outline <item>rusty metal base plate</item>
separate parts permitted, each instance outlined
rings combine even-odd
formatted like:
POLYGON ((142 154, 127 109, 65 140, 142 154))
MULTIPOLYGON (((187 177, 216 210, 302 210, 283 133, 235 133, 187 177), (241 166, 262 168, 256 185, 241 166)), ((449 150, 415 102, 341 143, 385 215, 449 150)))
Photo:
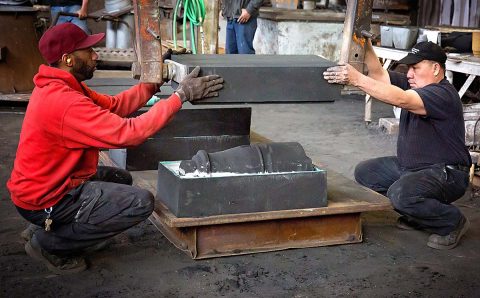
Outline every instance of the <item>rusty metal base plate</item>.
POLYGON ((300 248, 357 243, 362 241, 362 234, 360 213, 337 214, 328 216, 321 216, 279 219, 263 221, 237 222, 224 224, 184 227, 173 227, 166 224, 169 211, 164 207, 158 207, 149 219, 161 231, 164 236, 178 248, 185 252, 193 259, 199 259, 246 254, 281 250, 293 248, 300 248))

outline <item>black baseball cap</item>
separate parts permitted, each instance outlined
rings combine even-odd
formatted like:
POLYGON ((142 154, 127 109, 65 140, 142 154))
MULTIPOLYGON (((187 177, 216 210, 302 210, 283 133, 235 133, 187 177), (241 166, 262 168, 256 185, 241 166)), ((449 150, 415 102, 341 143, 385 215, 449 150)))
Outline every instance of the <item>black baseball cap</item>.
POLYGON ((397 62, 403 64, 412 65, 420 62, 424 60, 429 60, 437 62, 442 63, 442 64, 446 62, 447 58, 446 54, 440 46, 432 42, 428 41, 423 41, 425 42, 420 42, 413 46, 409 54, 402 59, 397 62))

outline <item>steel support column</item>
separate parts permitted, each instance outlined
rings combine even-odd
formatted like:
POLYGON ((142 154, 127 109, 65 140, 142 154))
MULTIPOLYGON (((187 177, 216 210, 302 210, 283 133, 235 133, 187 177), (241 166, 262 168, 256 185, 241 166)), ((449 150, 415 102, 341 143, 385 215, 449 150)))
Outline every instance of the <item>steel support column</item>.
POLYGON ((366 38, 361 31, 369 32, 372 18, 372 6, 373 0, 348 0, 347 9, 344 26, 343 39, 340 60, 341 63, 348 63, 364 74, 365 71, 364 63, 366 38))
POLYGON ((160 34, 160 10, 156 1, 150 0, 133 0, 135 29, 136 37, 135 50, 137 58, 137 61, 133 63, 132 70, 135 78, 139 78, 142 82, 159 83, 163 81, 162 48, 160 34))

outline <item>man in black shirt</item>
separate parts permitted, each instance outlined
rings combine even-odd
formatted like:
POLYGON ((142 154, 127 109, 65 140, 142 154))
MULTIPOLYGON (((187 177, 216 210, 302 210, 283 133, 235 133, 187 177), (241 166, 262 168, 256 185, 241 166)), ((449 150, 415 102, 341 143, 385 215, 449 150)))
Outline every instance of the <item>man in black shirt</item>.
POLYGON ((324 72, 324 78, 330 83, 350 84, 358 87, 369 95, 389 104, 402 108, 397 145, 397 156, 393 156, 376 158, 359 163, 355 169, 355 179, 361 184, 388 197, 397 212, 401 214, 397 222, 398 227, 404 229, 420 229, 432 233, 426 245, 436 249, 450 249, 455 247, 469 226, 469 221, 452 203, 463 195, 469 183, 469 169, 472 162, 464 141, 465 135, 462 103, 456 90, 445 78, 445 64, 447 57, 441 47, 431 42, 421 42, 415 45, 407 56, 398 62, 409 66, 407 75, 383 70, 369 40, 366 47, 365 62, 369 71, 367 77, 348 64, 333 67, 324 72))

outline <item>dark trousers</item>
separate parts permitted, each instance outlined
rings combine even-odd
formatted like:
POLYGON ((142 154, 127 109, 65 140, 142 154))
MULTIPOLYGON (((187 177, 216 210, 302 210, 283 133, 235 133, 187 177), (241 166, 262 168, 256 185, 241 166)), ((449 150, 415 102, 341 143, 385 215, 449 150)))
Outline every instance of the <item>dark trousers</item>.
POLYGON ((359 163, 355 169, 355 178, 357 182, 375 191, 386 195, 390 200, 396 211, 403 215, 423 229, 439 235, 446 235, 455 230, 463 216, 457 207, 450 204, 461 197, 469 185, 469 173, 462 171, 448 168, 443 164, 437 164, 429 167, 411 171, 402 168, 399 164, 397 157, 392 156, 372 159, 359 163))
POLYGON ((97 173, 89 180, 66 194, 52 209, 50 217, 53 221, 50 232, 44 231, 44 224, 47 214, 44 210, 34 211, 27 210, 17 207, 20 214, 31 223, 43 227, 34 233, 42 248, 53 254, 60 255, 74 255, 82 253, 84 249, 101 242, 143 221, 152 213, 154 204, 153 196, 149 191, 132 186, 132 177, 128 171, 111 167, 98 167, 97 173))
POLYGON ((255 54, 255 51, 253 47, 253 41, 257 27, 257 17, 251 17, 248 22, 242 24, 237 22, 239 19, 228 20, 226 30, 226 54, 255 54))

